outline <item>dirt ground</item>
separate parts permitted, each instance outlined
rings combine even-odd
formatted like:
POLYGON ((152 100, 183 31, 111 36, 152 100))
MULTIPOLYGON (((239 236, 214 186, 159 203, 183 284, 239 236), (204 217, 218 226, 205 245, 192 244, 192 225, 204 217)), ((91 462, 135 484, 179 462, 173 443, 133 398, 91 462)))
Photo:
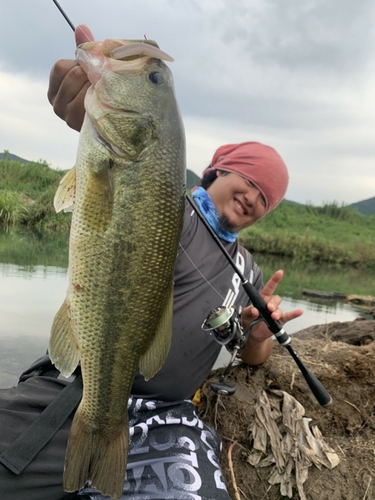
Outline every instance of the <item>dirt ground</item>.
MULTIPOLYGON (((375 320, 358 319, 352 322, 338 323, 311 327, 292 336, 292 347, 304 363, 326 388, 333 400, 330 406, 322 407, 316 401, 291 355, 284 347, 276 346, 274 352, 269 361, 260 367, 254 368, 241 364, 232 367, 224 379, 226 383, 236 387, 234 396, 218 396, 208 387, 211 381, 217 382, 222 369, 213 372, 209 380, 205 383, 199 408, 200 416, 210 425, 216 428, 223 438, 222 465, 231 499, 274 500, 289 497, 281 494, 279 484, 270 485, 268 481, 276 467, 274 463, 264 467, 250 465, 249 460, 254 450, 254 441, 251 427, 256 411, 256 402, 263 393, 271 399, 276 397, 273 390, 281 390, 291 395, 303 406, 309 427, 317 426, 325 442, 339 458, 339 463, 333 468, 322 465, 318 468, 313 462, 307 469, 307 478, 303 485, 303 495, 294 486, 290 498, 313 500, 375 500, 375 320), (234 482, 230 473, 228 450, 230 444, 235 442, 230 454, 233 464, 234 482)), ((299 453, 292 454, 294 463, 300 459, 299 453)), ((297 467, 291 471, 292 481, 297 467)), ((272 443, 268 442, 266 456, 272 443)))

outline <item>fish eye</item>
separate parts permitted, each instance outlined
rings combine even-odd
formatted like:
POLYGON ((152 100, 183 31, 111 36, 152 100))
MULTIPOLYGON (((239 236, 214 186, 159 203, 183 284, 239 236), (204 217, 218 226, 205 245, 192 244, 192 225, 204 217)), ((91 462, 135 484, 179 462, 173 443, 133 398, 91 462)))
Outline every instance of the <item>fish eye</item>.
POLYGON ((157 71, 150 73, 149 78, 152 83, 156 85, 160 85, 160 84, 164 83, 164 76, 159 72, 155 72, 157 71))

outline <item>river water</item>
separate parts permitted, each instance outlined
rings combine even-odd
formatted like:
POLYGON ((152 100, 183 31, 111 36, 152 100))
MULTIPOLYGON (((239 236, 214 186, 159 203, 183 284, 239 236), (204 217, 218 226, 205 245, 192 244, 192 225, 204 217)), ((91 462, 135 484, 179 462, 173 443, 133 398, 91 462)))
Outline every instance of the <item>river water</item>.
MULTIPOLYGON (((16 383, 18 375, 37 358, 46 352, 51 325, 55 314, 63 302, 68 283, 67 274, 67 238, 58 236, 33 235, 27 233, 20 235, 0 234, 0 387, 8 387, 16 383)), ((373 294, 372 276, 365 272, 311 266, 304 264, 298 269, 299 265, 291 262, 260 255, 255 257, 264 272, 265 281, 269 278, 275 270, 282 268, 286 272, 283 281, 279 288, 279 293, 283 299, 282 308, 286 310, 301 308, 305 311, 303 316, 289 323, 286 329, 290 334, 312 325, 328 323, 334 321, 349 321, 363 315, 362 311, 340 302, 324 302, 305 298, 302 294, 302 288, 310 288, 351 293, 373 294)), ((220 366, 227 361, 228 357, 225 349, 216 366, 220 366)))

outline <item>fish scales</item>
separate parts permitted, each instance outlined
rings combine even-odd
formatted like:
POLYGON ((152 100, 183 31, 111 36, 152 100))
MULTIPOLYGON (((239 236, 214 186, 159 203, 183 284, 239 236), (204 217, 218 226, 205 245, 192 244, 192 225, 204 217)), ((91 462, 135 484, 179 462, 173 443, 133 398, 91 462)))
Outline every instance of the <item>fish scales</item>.
MULTIPOLYGON (((69 283, 66 299, 56 316, 52 328, 49 352, 53 362, 65 376, 71 375, 80 360, 84 387, 82 400, 74 418, 67 448, 64 478, 64 490, 74 491, 83 487, 88 481, 103 494, 116 498, 121 496, 126 465, 128 438, 127 405, 134 376, 138 366, 146 379, 151 378, 162 366, 169 350, 173 315, 173 273, 183 218, 185 187, 185 146, 183 126, 174 94, 172 75, 162 60, 142 54, 127 60, 115 60, 102 54, 100 41, 82 45, 78 50, 78 59, 87 71, 92 84, 86 96, 86 115, 80 136, 76 167, 61 184, 55 198, 56 210, 72 205, 71 195, 75 191, 69 250, 69 283)), ((110 40, 111 44, 120 47, 127 42, 110 40)))

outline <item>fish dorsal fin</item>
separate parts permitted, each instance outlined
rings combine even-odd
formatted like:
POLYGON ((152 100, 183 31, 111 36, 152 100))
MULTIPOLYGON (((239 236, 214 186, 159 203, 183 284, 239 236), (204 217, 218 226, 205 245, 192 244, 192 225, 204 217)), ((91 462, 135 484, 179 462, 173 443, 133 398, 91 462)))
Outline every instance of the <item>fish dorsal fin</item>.
POLYGON ((72 212, 74 209, 76 190, 76 167, 74 167, 67 172, 60 182, 54 198, 54 207, 57 213, 63 210, 66 212, 72 212))
POLYGON ((164 363, 169 351, 171 343, 173 308, 174 301, 173 292, 173 282, 172 284, 170 294, 164 311, 153 339, 146 352, 140 357, 139 368, 140 372, 144 377, 146 381, 153 377, 160 369, 164 363))
POLYGON ((71 325, 70 310, 67 300, 65 300, 56 315, 52 326, 48 353, 52 362, 65 377, 69 377, 73 373, 79 362, 79 353, 77 345, 75 341, 73 330, 71 325))

